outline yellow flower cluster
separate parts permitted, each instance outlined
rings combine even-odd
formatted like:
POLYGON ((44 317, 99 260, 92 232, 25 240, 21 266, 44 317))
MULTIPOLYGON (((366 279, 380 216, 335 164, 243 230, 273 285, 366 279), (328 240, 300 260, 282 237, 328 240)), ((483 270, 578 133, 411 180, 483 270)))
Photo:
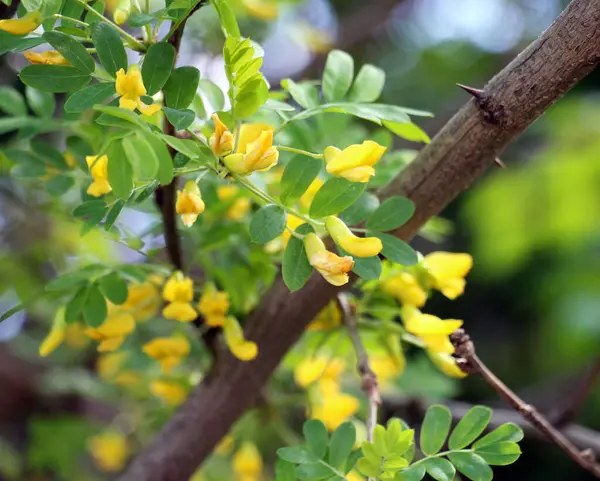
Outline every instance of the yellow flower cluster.
POLYGON ((245 196, 239 196, 240 189, 234 185, 220 185, 217 189, 217 195, 220 202, 227 203, 231 202, 231 205, 226 212, 225 217, 234 221, 240 221, 251 211, 251 200, 245 196))
POLYGON ((327 172, 333 175, 341 177, 353 182, 359 182, 364 183, 368 182, 375 173, 373 166, 377 163, 384 153, 386 148, 372 141, 366 141, 361 144, 352 145, 343 150, 337 148, 332 146, 326 148, 324 152, 327 172))
POLYGON ((314 233, 309 233, 304 238, 304 246, 310 264, 324 277, 326 281, 335 286, 340 286, 348 283, 349 279, 348 271, 349 273, 354 265, 354 260, 349 256, 345 256, 341 257, 327 250, 325 245, 321 239, 314 233))
POLYGON ((233 173, 247 175, 256 171, 265 171, 277 164, 279 153, 276 147, 273 146, 273 127, 267 124, 244 124, 241 128, 236 152, 225 156, 223 160, 227 168, 233 173))
POLYGON ((29 51, 24 53, 24 57, 32 64, 39 64, 60 65, 69 66, 70 64, 59 52, 54 50, 42 52, 35 52, 29 51))
POLYGON ((196 319, 197 313, 192 304, 194 295, 193 288, 193 283, 192 279, 184 275, 180 271, 176 271, 167 281, 163 289, 163 299, 169 303, 163 308, 162 313, 166 319, 171 319, 183 322, 190 322, 196 319))
POLYGON ((131 451, 130 443, 124 435, 117 431, 110 430, 97 435, 89 439, 87 444, 88 450, 91 454, 95 464, 103 471, 111 473, 119 472, 123 469, 131 451))
POLYGON ((233 469, 237 481, 260 481, 262 478, 263 464, 262 457, 256 446, 250 442, 244 442, 233 457, 233 469))
POLYGON ((204 317, 207 325, 213 327, 222 327, 225 325, 226 315, 229 309, 229 296, 227 292, 218 291, 213 284, 206 284, 198 305, 198 310, 204 317))
POLYGON ((112 191, 112 188, 109 183, 108 178, 108 158, 105 154, 101 156, 86 156, 86 162, 90 170, 93 180, 92 184, 88 187, 87 192, 90 196, 99 197, 112 191))
POLYGON ((139 67, 135 63, 128 68, 127 73, 122 68, 117 72, 115 88, 117 93, 120 97, 119 102, 120 107, 132 111, 137 108, 143 115, 149 116, 159 111, 161 107, 157 104, 147 105, 140 98, 146 95, 147 91, 143 83, 139 67))
POLYGON ((185 357, 190 353, 190 345, 186 338, 182 336, 173 336, 171 337, 164 337, 156 338, 145 344, 142 349, 147 355, 158 361, 164 374, 169 374, 173 368, 180 364, 185 357))
POLYGON ((196 221, 198 217, 205 209, 205 204, 202 199, 200 190, 195 181, 190 180, 185 183, 184 189, 177 192, 176 209, 176 213, 180 215, 185 226, 188 227, 192 226, 196 221))

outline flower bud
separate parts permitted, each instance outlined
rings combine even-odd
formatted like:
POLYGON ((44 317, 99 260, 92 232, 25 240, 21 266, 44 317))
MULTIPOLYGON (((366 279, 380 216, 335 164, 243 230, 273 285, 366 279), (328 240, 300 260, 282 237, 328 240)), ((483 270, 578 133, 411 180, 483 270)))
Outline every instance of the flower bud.
POLYGON ((334 216, 329 216, 325 221, 325 226, 335 243, 352 255, 358 257, 369 257, 374 256, 380 253, 383 247, 380 239, 375 237, 362 238, 354 235, 342 220, 334 216))
POLYGON ((324 277, 326 281, 333 285, 338 286, 348 283, 349 279, 348 272, 354 267, 354 260, 349 256, 340 257, 331 252, 327 251, 323 242, 315 233, 309 233, 304 238, 304 243, 306 254, 311 265, 324 277))

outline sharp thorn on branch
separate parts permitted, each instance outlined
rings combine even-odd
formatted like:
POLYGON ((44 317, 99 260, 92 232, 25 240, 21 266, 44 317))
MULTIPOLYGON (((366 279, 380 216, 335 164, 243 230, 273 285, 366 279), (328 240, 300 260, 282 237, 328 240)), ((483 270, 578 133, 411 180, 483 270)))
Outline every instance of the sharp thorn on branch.
POLYGON ((502 168, 506 168, 506 164, 499 158, 497 156, 494 160, 494 162, 498 167, 502 168))
POLYGON ((469 94, 475 98, 479 100, 483 99, 485 95, 485 91, 483 90, 457 83, 456 85, 463 89, 464 90, 469 94))

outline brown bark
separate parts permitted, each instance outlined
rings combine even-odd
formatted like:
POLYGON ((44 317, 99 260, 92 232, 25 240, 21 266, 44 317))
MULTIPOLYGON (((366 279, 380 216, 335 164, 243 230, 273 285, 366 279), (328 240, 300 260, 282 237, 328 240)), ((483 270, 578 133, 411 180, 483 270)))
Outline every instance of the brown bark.
MULTIPOLYGON (((394 183, 385 191, 384 195, 407 195, 416 203, 416 212, 412 220, 395 233, 406 241, 415 235, 426 220, 439 212, 487 168, 502 149, 578 81, 591 71, 600 60, 600 0, 574 0, 549 29, 545 32, 489 83, 482 98, 469 100, 394 183)), ((124 481, 186 481, 243 412, 254 405, 261 389, 284 355, 300 336, 308 322, 340 291, 314 275, 300 292, 289 294, 279 277, 259 306, 245 321, 246 335, 259 345, 259 356, 252 362, 240 362, 227 353, 221 359, 217 371, 210 381, 200 384, 185 403, 164 426, 155 439, 133 462, 120 479, 124 481)))

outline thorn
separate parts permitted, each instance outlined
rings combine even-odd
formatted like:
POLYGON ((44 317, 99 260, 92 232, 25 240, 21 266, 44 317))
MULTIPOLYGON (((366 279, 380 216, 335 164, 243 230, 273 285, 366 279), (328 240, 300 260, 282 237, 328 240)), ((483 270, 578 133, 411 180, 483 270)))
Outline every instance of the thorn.
POLYGON ((497 156, 494 160, 495 163, 498 167, 502 168, 506 168, 506 164, 500 159, 497 156))
POLYGON ((457 83, 456 85, 463 89, 464 90, 469 94, 479 100, 482 100, 485 94, 484 90, 471 87, 457 83))

